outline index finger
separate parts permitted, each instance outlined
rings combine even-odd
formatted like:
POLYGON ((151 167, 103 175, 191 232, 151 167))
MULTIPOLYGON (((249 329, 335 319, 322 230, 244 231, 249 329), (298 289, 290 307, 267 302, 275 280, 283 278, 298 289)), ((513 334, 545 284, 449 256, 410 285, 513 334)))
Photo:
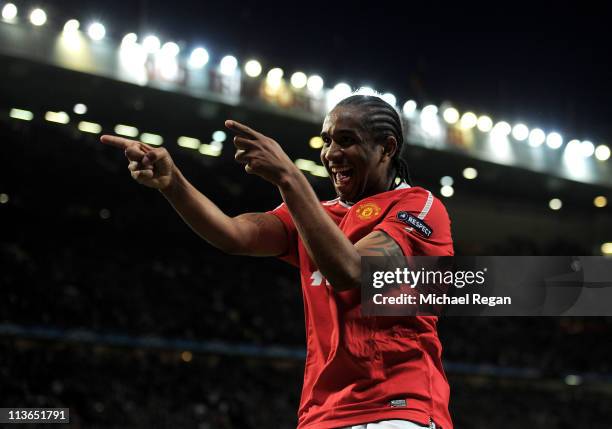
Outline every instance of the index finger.
POLYGON ((109 135, 103 135, 100 139, 101 143, 121 149, 126 150, 133 146, 138 146, 142 151, 147 152, 151 149, 146 145, 138 141, 132 140, 117 136, 109 135))
POLYGON ((262 135, 258 132, 245 125, 233 120, 225 120, 225 126, 235 132, 243 134, 250 137, 256 138, 262 135))

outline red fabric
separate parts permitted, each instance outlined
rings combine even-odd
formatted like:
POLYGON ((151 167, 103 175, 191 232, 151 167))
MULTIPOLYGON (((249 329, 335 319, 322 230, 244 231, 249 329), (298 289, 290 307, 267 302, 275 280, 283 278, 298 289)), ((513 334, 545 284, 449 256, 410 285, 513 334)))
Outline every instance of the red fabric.
MULTIPOLYGON (((438 428, 452 429, 448 406, 450 389, 441 362, 441 344, 437 336, 437 317, 361 317, 359 289, 336 292, 326 283, 309 257, 286 206, 283 204, 271 212, 284 223, 291 246, 282 259, 300 267, 307 338, 307 354, 301 400, 298 415, 298 429, 327 429, 391 419, 404 419, 427 425, 433 420, 438 428), (405 406, 392 407, 390 400, 406 400, 405 406)), ((453 250, 449 217, 442 203, 422 188, 414 187, 385 192, 364 199, 349 208, 337 200, 321 204, 353 244, 375 230, 382 230, 391 236, 402 249, 405 255, 442 256, 453 255, 453 250), (428 238, 416 230, 409 231, 397 217, 399 211, 406 211, 424 221, 433 231, 428 238)))

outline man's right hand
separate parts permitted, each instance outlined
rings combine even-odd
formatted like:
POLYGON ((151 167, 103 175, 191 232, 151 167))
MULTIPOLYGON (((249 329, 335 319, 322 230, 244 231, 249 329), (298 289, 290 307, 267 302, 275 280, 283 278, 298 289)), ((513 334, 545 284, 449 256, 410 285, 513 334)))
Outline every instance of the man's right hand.
POLYGON ((129 162, 128 169, 130 170, 132 178, 142 185, 157 189, 162 190, 170 186, 176 177, 175 170, 176 168, 170 155, 165 148, 153 148, 141 142, 116 136, 107 135, 103 135, 100 140, 104 144, 124 150, 125 155, 129 162))

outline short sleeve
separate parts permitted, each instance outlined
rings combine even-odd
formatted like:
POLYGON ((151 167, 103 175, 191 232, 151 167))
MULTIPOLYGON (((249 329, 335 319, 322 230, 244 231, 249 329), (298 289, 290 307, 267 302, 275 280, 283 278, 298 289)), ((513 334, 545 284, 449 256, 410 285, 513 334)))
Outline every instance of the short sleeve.
POLYGON ((278 258, 299 268, 298 238, 298 233, 290 213, 285 203, 283 203, 273 210, 266 212, 276 216, 282 223, 285 229, 286 235, 287 235, 288 247, 286 252, 278 257, 278 258))
POLYGON ((384 219, 373 229, 383 231, 393 238, 406 256, 450 256, 454 254, 449 216, 443 204, 428 191, 409 194, 392 204, 384 219))

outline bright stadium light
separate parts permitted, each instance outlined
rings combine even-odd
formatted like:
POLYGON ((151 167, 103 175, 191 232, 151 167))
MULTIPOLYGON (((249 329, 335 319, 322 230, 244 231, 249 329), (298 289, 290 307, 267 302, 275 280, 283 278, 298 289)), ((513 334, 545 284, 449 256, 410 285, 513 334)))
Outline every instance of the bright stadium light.
POLYGON ((547 135, 546 140, 546 144, 549 148, 554 149, 558 149, 562 146, 563 142, 563 138, 562 137, 559 133, 555 132, 552 132, 547 135))
POLYGON ((316 94, 320 92, 323 89, 324 83, 323 79, 320 76, 316 75, 310 75, 312 76, 308 77, 307 84, 307 88, 311 93, 316 94))
POLYGON ((443 186, 452 186, 454 183, 454 179, 450 176, 443 176, 440 180, 440 185, 443 186))
POLYGON ((262 67, 259 61, 255 60, 248 60, 244 66, 245 72, 248 76, 253 78, 257 77, 261 74, 262 70, 262 67))
POLYGON ((85 104, 81 103, 77 103, 74 107, 73 110, 75 114, 82 115, 86 113, 87 113, 87 107, 85 104))
POLYGON ((17 7, 13 4, 12 3, 8 3, 3 7, 2 12, 2 18, 7 21, 13 21, 17 17, 18 11, 17 7))
POLYGON ((486 115, 480 115, 482 116, 478 117, 477 124, 477 128, 482 132, 488 132, 492 130, 493 124, 493 123, 490 117, 486 115))
POLYGON ((101 40, 105 37, 106 31, 105 26, 98 22, 94 22, 88 27, 88 31, 87 32, 89 36, 92 40, 97 41, 101 40))
POLYGON ((544 131, 538 128, 535 128, 530 131, 528 139, 529 145, 532 147, 537 147, 541 146, 544 142, 546 138, 544 131))
POLYGON ((11 118, 16 119, 27 121, 31 121, 32 120, 34 115, 31 111, 15 108, 11 108, 9 115, 11 118))
POLYGON ((220 63, 219 68, 221 74, 228 76, 234 74, 238 64, 237 60, 234 56, 228 55, 224 57, 223 57, 220 63))
POLYGON ((217 142, 222 143, 226 141, 227 135, 224 131, 220 130, 216 130, 212 135, 212 138, 214 142, 217 142))
POLYGON ((301 89, 305 87, 307 83, 307 75, 302 72, 297 72, 293 73, 290 80, 292 86, 297 89, 301 89))
POLYGON ((197 47, 191 52, 188 63, 191 68, 198 69, 202 68, 207 64, 209 60, 209 56, 208 52, 205 48, 201 47, 197 47))
POLYGON ((91 122, 86 121, 82 121, 78 123, 78 128, 80 131, 95 134, 99 134, 102 130, 102 126, 99 124, 91 122))
POLYGON ((199 139, 191 137, 184 136, 180 136, 177 141, 177 142, 179 146, 191 149, 198 149, 201 143, 199 139))
POLYGON ((344 83, 341 82, 334 86, 333 90, 332 91, 338 95, 344 97, 342 98, 349 96, 351 93, 351 88, 348 84, 344 83))
POLYGON ((357 89, 356 94, 358 94, 368 96, 377 96, 378 94, 372 87, 364 86, 357 89))
POLYGON ((135 127, 127 125, 121 124, 119 124, 115 126, 114 131, 116 134, 128 137, 134 137, 138 136, 139 132, 139 130, 135 127))
POLYGON ((529 130, 527 126, 521 123, 515 125, 512 129, 512 135, 515 139, 519 141, 523 141, 527 139, 529 135, 529 130))
POLYGON ((149 35, 144 38, 143 42, 143 46, 146 52, 152 54, 153 54, 157 53, 160 49, 161 43, 158 37, 157 37, 153 35, 149 35))
POLYGON ((447 198, 449 198, 453 196, 454 194, 454 188, 451 186, 442 186, 440 190, 441 195, 447 198))
POLYGON ((63 28, 63 32, 66 33, 74 33, 78 31, 80 27, 80 23, 78 20, 74 19, 69 19, 65 24, 63 28))
POLYGON ((603 208, 607 206, 607 198, 604 196, 600 196, 602 195, 595 197, 593 203, 595 207, 599 208, 603 208))
POLYGON ((499 121, 501 122, 496 123, 492 130, 492 134, 494 134, 502 136, 507 136, 511 133, 512 129, 509 123, 504 121, 499 121))
POLYGON ((581 153, 583 157, 587 158, 593 155, 595 151, 595 148, 593 143, 585 140, 581 144, 581 153))
POLYGON ((30 21, 33 25, 37 26, 41 26, 45 24, 47 20, 47 16, 44 10, 40 9, 41 8, 36 8, 31 12, 30 17, 30 21))
POLYGON ((452 107, 449 107, 445 109, 443 113, 443 117, 446 122, 450 124, 455 124, 459 119, 460 115, 457 109, 456 109, 452 107))
POLYGON ((319 136, 313 136, 309 141, 309 146, 314 149, 318 149, 322 148, 324 143, 322 138, 319 136))
POLYGON ((476 169, 472 167, 468 167, 463 170, 463 177, 468 180, 472 180, 476 178, 478 175, 478 173, 476 169))
POLYGON ((609 159, 611 154, 611 150, 608 146, 601 144, 603 145, 598 145, 596 149, 595 150, 595 156, 597 160, 601 161, 605 161, 609 159))
POLYGON ((266 76, 266 85, 271 89, 277 89, 281 86, 282 82, 282 78, 285 72, 280 68, 273 68, 269 70, 266 76))
POLYGON ((417 103, 413 100, 409 100, 404 103, 402 110, 403 114, 407 117, 409 117, 413 116, 416 111, 417 107, 417 103))
POLYGON ((556 211, 561 209, 563 204, 562 205, 562 201, 558 198, 554 198, 549 201, 549 208, 552 210, 556 211))
POLYGON ((0 204, 5 204, 9 202, 9 195, 5 193, 1 193, 0 196, 0 204))
POLYGON ((64 124, 67 124, 70 120, 70 119, 67 113, 62 111, 58 112, 48 111, 45 115, 45 119, 49 122, 64 124))
POLYGON ((472 112, 465 112, 462 116, 460 120, 460 127, 465 130, 474 128, 477 124, 477 116, 472 112))
POLYGON ((612 242, 606 242, 601 245, 601 251, 603 255, 612 255, 612 242))
POLYGON ((148 133, 142 133, 140 136, 140 140, 143 142, 148 144, 157 146, 163 144, 163 140, 162 136, 156 134, 148 133))
POLYGON ((179 53, 180 52, 180 48, 176 43, 172 42, 166 42, 161 48, 161 54, 166 55, 170 57, 176 57, 179 53))
POLYGON ((137 43, 138 37, 136 33, 127 33, 122 39, 122 45, 131 45, 137 43))
POLYGON ((438 107, 432 104, 424 107, 421 111, 421 116, 432 117, 436 116, 438 112, 438 107))
POLYGON ((391 93, 384 93, 381 97, 383 100, 389 104, 394 107, 396 106, 396 97, 391 93))

